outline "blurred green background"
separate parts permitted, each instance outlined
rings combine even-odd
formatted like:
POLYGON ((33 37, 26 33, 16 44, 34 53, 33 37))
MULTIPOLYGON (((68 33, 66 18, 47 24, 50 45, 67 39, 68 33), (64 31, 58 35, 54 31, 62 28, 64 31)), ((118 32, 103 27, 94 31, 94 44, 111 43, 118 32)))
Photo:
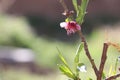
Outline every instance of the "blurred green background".
MULTIPOLYGON (((40 70, 40 74, 39 72, 29 72, 26 68, 22 67, 22 69, 16 69, 16 66, 10 66, 13 64, 7 64, 7 69, 5 66, 4 68, 0 67, 0 80, 62 80, 67 79, 66 77, 61 74, 58 70, 57 64, 60 63, 59 57, 58 56, 58 52, 56 48, 57 47, 59 48, 65 57, 72 68, 73 68, 73 65, 72 65, 76 50, 80 42, 80 38, 77 34, 69 36, 66 35, 66 31, 60 28, 59 23, 64 21, 64 17, 61 14, 63 11, 62 7, 59 2, 60 1, 54 0, 43 0, 45 1, 35 0, 31 1, 27 0, 1 0, 0 2, 1 6, 0 7, 0 46, 2 47, 4 46, 18 48, 24 48, 31 49, 34 53, 35 57, 34 64, 32 65, 38 66, 34 68, 36 69, 34 70, 40 70)), ((115 0, 92 0, 94 1, 90 1, 90 3, 88 7, 88 13, 85 18, 85 21, 82 26, 82 30, 86 37, 91 54, 94 59, 95 63, 99 66, 100 58, 102 53, 103 45, 103 44, 106 40, 106 38, 111 41, 113 42, 120 43, 120 35, 119 37, 120 31, 120 10, 118 6, 120 2, 119 0, 113 1, 115 0)), ((106 63, 105 70, 104 72, 108 75, 106 76, 110 76, 109 71, 112 65, 113 69, 116 60, 119 56, 120 54, 117 50, 112 47, 110 47, 108 51, 107 61, 106 63)), ((87 74, 85 73, 79 73, 83 80, 87 80, 88 77, 94 78, 92 79, 95 80, 95 76, 93 72, 92 68, 83 50, 80 56, 80 61, 84 63, 87 67, 87 74)), ((65 0, 65 1, 70 9, 74 9, 71 6, 71 1, 69 0, 65 0)), ((1 63, 0 63, 1 66, 3 64, 1 63)), ((119 66, 120 62, 118 65, 119 66)))

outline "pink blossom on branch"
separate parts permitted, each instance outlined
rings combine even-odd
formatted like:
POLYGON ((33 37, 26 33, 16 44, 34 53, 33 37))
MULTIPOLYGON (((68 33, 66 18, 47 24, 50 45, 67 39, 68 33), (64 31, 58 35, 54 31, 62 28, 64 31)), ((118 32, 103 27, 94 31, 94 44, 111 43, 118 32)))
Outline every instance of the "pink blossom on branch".
POLYGON ((60 23, 60 27, 65 29, 67 31, 67 35, 73 34, 79 30, 81 30, 81 28, 79 24, 78 25, 75 21, 72 21, 68 22, 62 22, 60 23))

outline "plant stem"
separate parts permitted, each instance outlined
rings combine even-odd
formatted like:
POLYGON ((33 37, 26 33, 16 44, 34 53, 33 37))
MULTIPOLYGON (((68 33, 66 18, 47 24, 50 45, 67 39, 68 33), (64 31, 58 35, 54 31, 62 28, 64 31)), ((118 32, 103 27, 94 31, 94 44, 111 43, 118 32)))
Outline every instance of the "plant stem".
POLYGON ((120 77, 120 73, 109 77, 106 79, 104 80, 112 80, 117 78, 120 77))
POLYGON ((99 73, 97 77, 97 80, 101 80, 102 78, 103 71, 107 57, 108 44, 109 43, 104 43, 102 55, 100 64, 99 69, 99 73))
POLYGON ((64 1, 65 0, 60 0, 60 2, 63 7, 66 13, 67 11, 68 13, 68 9, 64 1))
POLYGON ((81 31, 78 31, 79 36, 80 36, 82 41, 84 44, 84 49, 86 53, 86 55, 88 58, 91 64, 94 71, 97 77, 98 75, 98 70, 95 64, 94 59, 93 60, 88 49, 88 46, 86 40, 81 31))

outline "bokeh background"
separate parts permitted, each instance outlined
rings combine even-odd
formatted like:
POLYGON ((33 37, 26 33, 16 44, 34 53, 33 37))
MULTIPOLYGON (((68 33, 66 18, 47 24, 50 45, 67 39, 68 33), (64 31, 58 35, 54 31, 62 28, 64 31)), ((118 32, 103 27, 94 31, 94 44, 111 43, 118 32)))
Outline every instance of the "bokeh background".
MULTIPOLYGON (((65 17, 61 14, 64 10, 60 3, 59 4, 59 0, 0 0, 0 80, 60 80, 67 79, 66 77, 61 74, 58 70, 57 64, 61 62, 60 61, 58 57, 58 52, 56 48, 57 47, 59 48, 67 60, 69 64, 73 67, 72 62, 73 64, 73 59, 75 55, 76 49, 80 42, 80 38, 77 34, 69 36, 66 35, 66 31, 65 30, 60 28, 59 23, 64 21, 65 17)), ((100 58, 102 51, 103 42, 107 40, 118 43, 120 43, 120 0, 90 0, 87 10, 87 15, 85 16, 85 20, 82 26, 82 30, 87 39, 89 46, 90 52, 94 59, 97 66, 99 66, 100 58)), ((108 53, 108 59, 105 68, 105 73, 107 73, 106 77, 110 76, 109 71, 109 69, 113 70, 116 59, 118 58, 120 54, 117 50, 112 47, 110 47, 108 53)), ((95 80, 95 76, 93 72, 92 68, 83 50, 80 56, 81 63, 82 61, 87 67, 87 74, 85 73, 81 73, 82 80, 85 80, 90 77, 94 80, 95 80)), ((71 0, 65 0, 66 3, 69 9, 70 10, 74 10, 72 6, 71 0)))

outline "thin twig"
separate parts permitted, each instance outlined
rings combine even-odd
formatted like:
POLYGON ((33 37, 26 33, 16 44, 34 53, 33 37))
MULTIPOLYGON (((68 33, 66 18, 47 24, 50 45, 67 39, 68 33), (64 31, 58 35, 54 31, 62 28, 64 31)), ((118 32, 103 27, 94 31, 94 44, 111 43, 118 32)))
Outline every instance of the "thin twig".
POLYGON ((104 43, 102 55, 100 64, 99 69, 99 76, 97 76, 97 80, 101 80, 103 71, 107 57, 108 44, 106 43, 104 43))
POLYGON ((60 0, 60 2, 63 8, 64 8, 64 12, 62 14, 67 17, 68 17, 74 14, 74 11, 73 10, 69 11, 67 6, 64 1, 65 0, 60 0))
POLYGON ((60 2, 66 13, 67 11, 68 13, 68 9, 64 1, 62 0, 60 0, 60 2))
POLYGON ((112 46, 118 50, 120 53, 120 45, 117 43, 112 42, 108 42, 108 44, 112 46))
POLYGON ((81 31, 78 31, 78 33, 81 38, 82 42, 84 42, 84 49, 88 58, 91 63, 93 69, 96 75, 97 77, 98 75, 98 70, 95 64, 94 59, 93 60, 88 49, 88 46, 86 40, 81 31))
POLYGON ((120 77, 120 73, 109 77, 106 79, 104 80, 112 80, 117 78, 120 77))

